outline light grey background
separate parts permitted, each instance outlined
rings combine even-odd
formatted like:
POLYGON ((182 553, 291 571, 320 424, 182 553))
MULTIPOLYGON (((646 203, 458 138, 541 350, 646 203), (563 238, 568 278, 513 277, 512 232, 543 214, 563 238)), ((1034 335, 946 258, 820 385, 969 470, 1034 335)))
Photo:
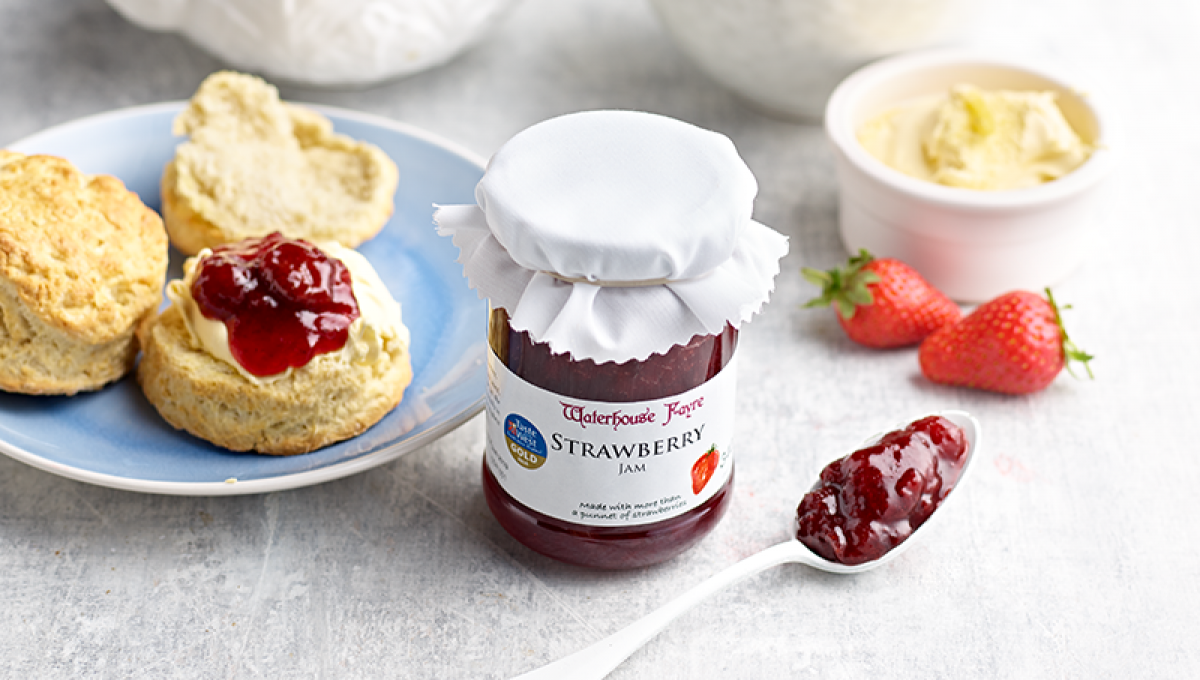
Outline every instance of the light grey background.
MULTIPOLYGON (((763 118, 712 84, 671 46, 644 0, 525 0, 484 43, 443 68, 369 90, 336 92, 281 88, 286 98, 370 111, 428 129, 487 157, 512 134, 544 118, 574 110, 609 107, 654 111, 723 132, 733 139, 762 184, 754 215, 792 239, 773 301, 742 335, 736 498, 724 523, 694 550, 660 567, 625 573, 597 573, 544 560, 508 537, 487 513, 478 482, 483 426, 478 418, 436 443, 381 468, 316 487, 249 497, 185 498, 137 494, 78 484, 0 457, 0 677, 508 678, 599 639, 722 567, 785 538, 791 511, 819 468, 883 425, 936 408, 965 408, 982 420, 990 446, 955 508, 925 541, 883 570, 855 577, 835 577, 796 566, 779 567, 725 592, 681 619, 614 673, 613 678, 1183 678, 1200 676, 1200 563, 1197 523, 1200 293, 1193 279, 1200 232, 1200 4, 1186 0, 1017 0, 998 4, 974 43, 1069 62, 1101 84, 1116 105, 1125 132, 1120 173, 1111 180, 1085 268, 1056 290, 1077 343, 1097 356, 1095 382, 1062 377, 1040 395, 1015 398, 936 387, 921 379, 913 350, 876 353, 851 345, 828 312, 800 309, 814 291, 797 274, 801 266, 829 267, 842 259, 830 154, 820 128, 763 118)), ((145 32, 127 23, 100 0, 0 0, 0 145, 76 117, 131 105, 186 98, 219 63, 178 37, 145 32)))

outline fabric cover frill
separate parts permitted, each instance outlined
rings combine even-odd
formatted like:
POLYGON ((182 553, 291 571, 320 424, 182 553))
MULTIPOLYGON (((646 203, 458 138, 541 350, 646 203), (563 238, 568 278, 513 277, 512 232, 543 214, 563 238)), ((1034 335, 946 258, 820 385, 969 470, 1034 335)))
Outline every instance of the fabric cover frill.
POLYGON ((556 277, 519 266, 492 234, 483 211, 476 205, 440 206, 434 215, 439 234, 452 237, 469 284, 494 307, 507 310, 513 329, 528 332, 535 341, 547 343, 555 354, 569 352, 575 360, 591 359, 598 363, 642 360, 689 341, 693 336, 717 334, 729 323, 738 328, 762 308, 773 290, 780 260, 788 251, 787 237, 752 220, 742 229, 731 256, 705 276, 644 287, 605 287, 589 283, 568 283, 556 277))

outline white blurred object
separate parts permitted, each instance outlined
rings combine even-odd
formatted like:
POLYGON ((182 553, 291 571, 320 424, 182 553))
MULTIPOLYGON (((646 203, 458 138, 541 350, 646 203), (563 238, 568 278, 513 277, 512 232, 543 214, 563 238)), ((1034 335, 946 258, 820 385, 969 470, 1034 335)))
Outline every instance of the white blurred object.
POLYGON ((676 45, 705 73, 755 107, 771 115, 805 121, 820 121, 830 94, 842 79, 871 60, 911 49, 961 40, 973 25, 980 0, 650 0, 676 45))
POLYGON ((515 0, 107 0, 126 19, 148 30, 179 32, 234 68, 296 83, 323 86, 362 86, 415 73, 445 62, 475 42, 515 0))

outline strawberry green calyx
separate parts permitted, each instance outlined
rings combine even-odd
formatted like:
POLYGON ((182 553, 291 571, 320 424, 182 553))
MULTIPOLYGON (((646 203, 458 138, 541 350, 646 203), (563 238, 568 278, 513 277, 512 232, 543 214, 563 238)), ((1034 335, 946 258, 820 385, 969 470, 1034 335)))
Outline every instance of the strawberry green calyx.
POLYGON ((824 271, 805 267, 801 271, 805 279, 822 288, 821 295, 803 305, 807 308, 833 305, 841 317, 847 320, 852 319, 858 306, 870 305, 874 303, 874 297, 867 285, 880 282, 880 276, 875 272, 862 269, 875 258, 865 249, 860 249, 859 254, 851 257, 846 266, 824 271))
POLYGON ((1089 363, 1095 357, 1079 349, 1069 337, 1062 320, 1061 309, 1071 309, 1070 304, 1060 307, 1056 301, 1050 288, 1046 287, 1044 291, 1054 314, 1055 321, 1059 329, 1062 341, 1062 348, 1064 360, 1064 366, 1071 375, 1077 377, 1071 367, 1071 362, 1076 361, 1082 364, 1087 372, 1090 379, 1095 379, 1089 363))

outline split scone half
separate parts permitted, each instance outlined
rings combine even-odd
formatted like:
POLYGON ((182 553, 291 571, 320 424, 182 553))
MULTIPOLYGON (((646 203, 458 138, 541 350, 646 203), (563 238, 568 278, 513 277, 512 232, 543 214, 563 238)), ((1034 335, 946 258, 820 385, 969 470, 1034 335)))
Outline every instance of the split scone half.
POLYGON ((159 305, 168 262, 168 243, 161 219, 118 179, 107 175, 87 175, 62 158, 0 150, 0 390, 31 394, 70 394, 99 388, 132 370, 138 351, 136 326, 159 305))
POLYGON ((174 158, 166 165, 161 182, 163 215, 172 244, 185 255, 196 255, 200 250, 278 231, 289 237, 319 242, 336 241, 351 249, 375 236, 391 216, 399 172, 394 163, 380 148, 333 132, 331 121, 314 111, 279 100, 277 88, 254 76, 224 71, 209 76, 174 122, 173 132, 191 138, 178 146, 174 158))
POLYGON ((169 424, 227 449, 277 455, 305 453, 360 434, 397 406, 412 378, 408 330, 401 320, 401 309, 364 256, 334 243, 313 245, 274 234, 203 252, 184 263, 185 278, 168 283, 167 294, 172 303, 160 314, 145 321, 139 330, 143 351, 137 378, 148 399, 169 424), (344 266, 357 316, 328 312, 329 306, 307 304, 315 291, 338 287, 336 265, 302 265, 288 269, 290 255, 272 256, 271 251, 287 249, 305 248, 344 266), (283 261, 286 267, 265 273, 253 262, 246 268, 243 255, 256 249, 267 252, 268 270, 283 261), (332 331, 345 331, 341 342, 332 331), (241 287, 230 292, 231 280, 241 287))

